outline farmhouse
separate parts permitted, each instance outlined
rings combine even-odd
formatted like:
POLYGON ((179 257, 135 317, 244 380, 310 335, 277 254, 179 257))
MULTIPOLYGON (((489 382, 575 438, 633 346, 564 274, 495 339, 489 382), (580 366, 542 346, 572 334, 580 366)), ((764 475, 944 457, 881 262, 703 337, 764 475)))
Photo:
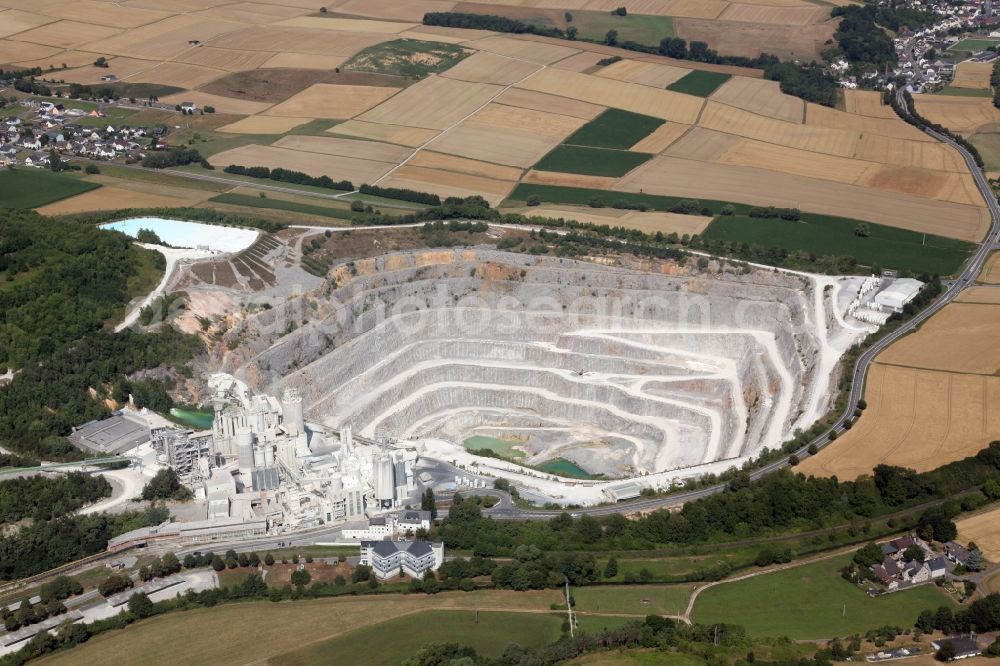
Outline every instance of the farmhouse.
POLYGON ((969 549, 961 545, 954 541, 948 541, 944 546, 946 557, 953 562, 965 566, 971 553, 969 549))
POLYGON ((968 635, 956 635, 941 639, 935 640, 931 644, 935 650, 940 650, 943 644, 950 643, 954 651, 954 657, 950 660, 958 660, 973 657, 982 654, 975 637, 968 635))
POLYGON ((197 110, 197 105, 195 102, 185 101, 180 104, 181 112, 193 112, 197 110))
POLYGON ((412 541, 366 541, 361 543, 360 556, 360 564, 371 566, 376 576, 383 580, 397 576, 401 572, 414 578, 422 578, 427 571, 436 571, 444 561, 444 547, 442 542, 412 541))

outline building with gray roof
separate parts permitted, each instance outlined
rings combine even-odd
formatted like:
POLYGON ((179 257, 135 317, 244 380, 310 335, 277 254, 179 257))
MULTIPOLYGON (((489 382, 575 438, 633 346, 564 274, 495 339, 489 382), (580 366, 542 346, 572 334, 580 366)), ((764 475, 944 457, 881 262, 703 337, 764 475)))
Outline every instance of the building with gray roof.
POLYGON ((444 561, 444 547, 442 542, 412 541, 362 541, 360 552, 360 563, 371 567, 376 577, 383 580, 392 578, 402 573, 415 578, 422 578, 427 571, 436 571, 444 561))

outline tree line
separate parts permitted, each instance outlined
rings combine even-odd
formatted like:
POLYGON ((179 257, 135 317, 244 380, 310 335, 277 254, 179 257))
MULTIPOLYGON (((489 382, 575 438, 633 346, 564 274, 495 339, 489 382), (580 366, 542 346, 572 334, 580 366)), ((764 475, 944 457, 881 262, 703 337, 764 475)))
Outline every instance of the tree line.
POLYGON ((12 523, 28 518, 37 521, 44 521, 70 513, 99 499, 110 496, 112 489, 110 484, 103 476, 86 474, 78 471, 54 477, 38 476, 23 477, 0 482, 0 523, 12 523))
POLYGON ((748 472, 740 472, 727 483, 725 491, 686 503, 679 512, 657 511, 630 521, 617 514, 598 518, 585 515, 575 520, 565 513, 550 521, 494 520, 481 514, 480 502, 473 498, 458 501, 444 520, 432 530, 431 537, 442 540, 448 548, 467 550, 484 557, 514 556, 520 546, 533 546, 544 552, 630 550, 649 550, 665 544, 695 545, 742 538, 750 534, 766 536, 820 528, 848 523, 858 523, 937 499, 942 503, 901 521, 927 539, 946 540, 954 538, 954 517, 966 507, 976 507, 988 498, 979 488, 993 489, 1000 480, 1000 442, 994 442, 974 456, 923 473, 880 464, 872 474, 845 483, 835 478, 814 478, 784 470, 751 482, 748 472))
POLYGON ((347 180, 335 181, 328 176, 324 175, 317 177, 312 176, 303 172, 280 168, 271 168, 263 166, 252 166, 248 167, 232 164, 225 167, 223 171, 230 174, 246 176, 261 179, 268 179, 280 182, 285 182, 342 191, 351 191, 355 189, 353 183, 347 180))
POLYGON ((978 167, 983 168, 984 162, 977 148, 962 136, 953 132, 948 128, 937 123, 933 123, 924 117, 916 110, 912 96, 909 92, 903 92, 904 106, 900 106, 897 96, 890 91, 886 91, 885 96, 896 114, 908 123, 922 130, 929 129, 946 136, 962 147, 971 154, 978 167))

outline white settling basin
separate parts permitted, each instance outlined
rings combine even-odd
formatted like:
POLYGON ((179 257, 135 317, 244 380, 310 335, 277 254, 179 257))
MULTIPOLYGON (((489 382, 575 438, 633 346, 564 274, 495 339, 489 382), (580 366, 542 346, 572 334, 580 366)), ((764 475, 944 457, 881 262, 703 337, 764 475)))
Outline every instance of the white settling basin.
POLYGON ((249 247, 257 238, 259 232, 241 228, 153 217, 142 217, 129 219, 101 225, 101 229, 108 229, 120 231, 134 238, 142 228, 151 230, 165 243, 173 247, 199 249, 207 249, 217 252, 235 253, 249 247))

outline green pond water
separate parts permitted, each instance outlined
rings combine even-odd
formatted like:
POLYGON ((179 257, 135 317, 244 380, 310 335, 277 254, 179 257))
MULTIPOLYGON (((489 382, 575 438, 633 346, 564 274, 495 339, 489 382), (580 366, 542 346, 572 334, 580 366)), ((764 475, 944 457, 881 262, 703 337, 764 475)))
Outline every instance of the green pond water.
POLYGON ((594 478, 590 474, 583 469, 572 462, 563 458, 556 458, 536 465, 536 469, 548 473, 563 477, 588 480, 594 478))
POLYGON ((187 409, 173 408, 170 411, 171 417, 178 421, 195 429, 200 430, 207 430, 212 428, 214 417, 214 412, 187 409))
POLYGON ((522 451, 512 448, 519 442, 484 436, 473 436, 466 439, 463 444, 468 450, 475 451, 485 449, 490 449, 499 455, 511 459, 525 457, 522 451))

